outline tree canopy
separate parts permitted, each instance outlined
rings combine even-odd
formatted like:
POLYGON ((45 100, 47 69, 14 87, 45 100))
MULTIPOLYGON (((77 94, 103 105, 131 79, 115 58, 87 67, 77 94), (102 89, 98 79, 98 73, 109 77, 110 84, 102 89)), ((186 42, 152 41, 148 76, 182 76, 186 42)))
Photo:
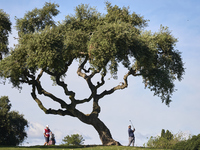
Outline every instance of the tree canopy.
POLYGON ((98 115, 100 112, 99 100, 105 96, 111 94, 120 89, 128 88, 128 77, 131 76, 135 77, 142 76, 144 85, 152 91, 164 102, 168 105, 171 101, 171 97, 175 89, 174 80, 181 80, 184 73, 183 64, 180 51, 175 48, 177 40, 171 33, 168 27, 161 26, 159 31, 154 33, 153 32, 144 30, 147 25, 148 21, 134 12, 132 14, 127 7, 120 8, 117 6, 112 6, 110 2, 106 2, 107 14, 102 14, 92 7, 82 4, 77 6, 74 15, 67 15, 64 21, 56 23, 52 18, 59 13, 57 4, 46 2, 43 8, 39 9, 35 9, 26 13, 23 18, 16 18, 16 26, 19 36, 18 43, 11 52, 9 56, 0 61, 0 76, 9 79, 13 86, 19 88, 23 82, 32 86, 32 91, 31 95, 38 105, 45 113, 50 114, 68 115, 79 118, 82 122, 93 125, 99 134, 103 144, 107 145, 112 138, 110 133, 106 126, 99 120, 98 115), (91 93, 87 98, 79 99, 76 98, 76 92, 69 89, 65 80, 69 68, 73 62, 79 60, 79 65, 77 69, 77 75, 83 78, 87 83, 91 93), (42 85, 41 79, 43 73, 47 74, 57 85, 62 87, 66 96, 70 99, 71 103, 68 103, 64 100, 45 90, 42 85), (119 66, 122 66, 128 70, 124 76, 122 84, 117 85, 110 89, 107 89, 98 94, 98 89, 102 87, 105 83, 105 77, 110 74, 116 80, 119 66), (57 102, 61 105, 61 109, 46 108, 43 104, 41 99, 38 98, 37 94, 46 96, 57 102), (75 107, 88 101, 93 101, 93 111, 89 114, 84 114, 75 107), (92 78, 97 75, 101 75, 101 79, 96 84, 92 82, 92 78))
POLYGON ((16 111, 10 111, 11 107, 10 101, 9 100, 7 96, 3 96, 1 97, 0 98, 0 136, 0 145, 10 145, 15 146, 21 144, 27 136, 27 133, 25 132, 25 128, 28 127, 28 122, 24 117, 23 115, 16 111))

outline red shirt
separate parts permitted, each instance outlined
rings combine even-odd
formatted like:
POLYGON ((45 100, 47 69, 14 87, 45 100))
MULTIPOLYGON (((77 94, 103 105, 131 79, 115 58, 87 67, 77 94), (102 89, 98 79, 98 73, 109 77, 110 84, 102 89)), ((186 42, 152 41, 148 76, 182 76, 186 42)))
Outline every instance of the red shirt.
POLYGON ((50 129, 45 129, 47 128, 43 129, 46 131, 44 132, 47 137, 50 137, 50 131, 51 133, 50 129))

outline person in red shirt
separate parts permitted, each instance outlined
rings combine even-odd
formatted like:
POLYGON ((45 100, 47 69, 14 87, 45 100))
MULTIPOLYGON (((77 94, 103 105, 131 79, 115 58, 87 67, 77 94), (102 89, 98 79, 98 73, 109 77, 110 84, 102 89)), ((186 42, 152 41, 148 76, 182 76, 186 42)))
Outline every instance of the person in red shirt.
POLYGON ((44 145, 48 145, 50 134, 52 134, 51 130, 49 129, 49 125, 46 125, 46 129, 45 127, 44 132, 45 141, 44 145))

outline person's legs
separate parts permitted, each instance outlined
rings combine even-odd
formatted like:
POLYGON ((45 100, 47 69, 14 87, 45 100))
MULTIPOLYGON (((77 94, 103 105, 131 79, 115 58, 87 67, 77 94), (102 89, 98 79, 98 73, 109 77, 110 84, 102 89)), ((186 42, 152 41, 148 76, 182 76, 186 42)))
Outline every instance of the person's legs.
POLYGON ((129 147, 134 139, 133 137, 129 137, 129 143, 128 145, 129 147))
POLYGON ((135 138, 133 138, 132 142, 132 146, 134 146, 135 140, 135 138))
POLYGON ((49 137, 45 137, 45 141, 44 145, 48 145, 49 139, 49 137))

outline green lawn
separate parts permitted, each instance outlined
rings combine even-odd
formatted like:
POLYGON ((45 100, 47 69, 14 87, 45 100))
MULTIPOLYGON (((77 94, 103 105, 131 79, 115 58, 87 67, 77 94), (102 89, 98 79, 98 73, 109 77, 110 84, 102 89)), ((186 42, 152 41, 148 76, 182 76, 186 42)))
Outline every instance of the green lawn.
MULTIPOLYGON (((0 147, 0 150, 154 150, 151 148, 152 149, 148 148, 136 147, 118 146, 83 146, 79 147, 67 146, 33 146, 29 147, 0 147)), ((166 150, 164 149, 154 149, 157 150, 166 150)))

